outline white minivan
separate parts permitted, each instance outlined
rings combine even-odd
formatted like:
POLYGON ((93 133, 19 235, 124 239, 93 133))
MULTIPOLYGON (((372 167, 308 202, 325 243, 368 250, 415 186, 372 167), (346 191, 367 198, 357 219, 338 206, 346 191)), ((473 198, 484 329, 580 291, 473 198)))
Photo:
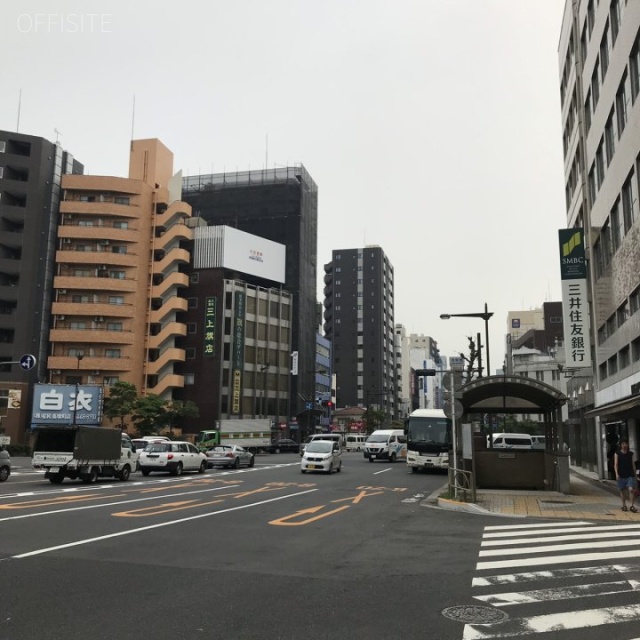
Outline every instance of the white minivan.
POLYGON ((318 433, 310 436, 306 442, 300 447, 300 456, 303 456, 307 444, 317 440, 337 442, 342 450, 344 443, 343 437, 341 433, 318 433))
POLYGON ((514 433, 498 433, 492 434, 493 444, 493 448, 510 449, 531 449, 533 444, 532 436, 528 434, 514 433))
POLYGON ((363 434, 347 434, 345 440, 345 447, 347 451, 359 451, 364 448, 365 443, 367 439, 367 436, 363 434))
POLYGON ((377 459, 382 459, 394 462, 398 459, 406 459, 407 453, 407 440, 403 430, 399 429, 385 429, 374 431, 366 440, 364 448, 364 457, 371 462, 377 459))

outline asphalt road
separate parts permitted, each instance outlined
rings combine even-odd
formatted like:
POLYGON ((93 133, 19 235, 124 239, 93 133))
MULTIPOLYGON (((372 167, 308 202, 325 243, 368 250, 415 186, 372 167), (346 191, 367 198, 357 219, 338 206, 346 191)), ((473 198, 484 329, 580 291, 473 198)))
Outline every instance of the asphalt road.
MULTIPOLYGON (((92 486, 69 481, 53 486, 17 458, 13 476, 0 486, 0 636, 3 640, 168 639, 216 638, 263 639, 368 639, 423 638, 443 640, 525 636, 555 640, 554 633, 542 635, 521 631, 531 618, 512 593, 500 594, 512 610, 522 608, 522 617, 510 620, 513 635, 505 635, 506 626, 474 627, 444 615, 452 606, 480 607, 479 611, 497 612, 493 573, 506 572, 478 562, 483 538, 490 540, 497 525, 502 536, 523 525, 521 520, 446 511, 425 506, 424 498, 445 483, 445 475, 409 474, 404 463, 367 462, 359 453, 346 453, 341 474, 300 474, 298 454, 260 455, 254 468, 235 471, 216 470, 176 478, 154 473, 146 479, 135 473, 129 482, 103 480, 92 486)), ((562 632, 562 638, 588 640, 602 637, 602 627, 562 632)), ((543 612, 562 611, 561 605, 550 596, 540 606, 543 612)), ((635 638, 632 629, 621 626, 616 639, 635 638)), ((581 605, 573 605, 578 620, 581 605)), ((507 584, 502 591, 513 591, 513 584, 507 584)))

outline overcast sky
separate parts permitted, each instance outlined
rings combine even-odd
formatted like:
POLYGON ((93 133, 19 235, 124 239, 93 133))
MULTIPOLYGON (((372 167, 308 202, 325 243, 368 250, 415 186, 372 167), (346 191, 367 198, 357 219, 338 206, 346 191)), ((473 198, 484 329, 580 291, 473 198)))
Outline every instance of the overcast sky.
POLYGON ((4 0, 0 4, 0 32, 4 53, 0 69, 0 129, 16 130, 21 90, 19 132, 56 139, 94 174, 126 176, 135 95, 135 138, 159 137, 175 154, 175 169, 188 174, 255 169, 302 162, 319 186, 318 276, 320 297, 323 265, 331 260, 331 250, 381 245, 395 269, 395 320, 410 332, 434 336, 446 356, 467 350, 467 337, 485 329, 481 319, 439 320, 440 313, 476 313, 489 304, 492 369, 502 366, 508 311, 540 307, 547 300, 561 300, 556 229, 566 226, 557 53, 564 0, 221 0, 168 2, 164 0, 40 0, 4 0))

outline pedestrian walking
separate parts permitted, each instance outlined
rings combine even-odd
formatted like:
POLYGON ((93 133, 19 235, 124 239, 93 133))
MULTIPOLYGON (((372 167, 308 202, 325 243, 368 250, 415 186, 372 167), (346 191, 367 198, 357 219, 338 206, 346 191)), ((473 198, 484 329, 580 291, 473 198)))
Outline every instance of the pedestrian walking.
POLYGON ((634 454, 629 449, 628 442, 623 440, 620 444, 620 450, 615 453, 614 458, 614 467, 617 484, 622 500, 622 511, 631 511, 635 513, 638 511, 634 505, 635 475, 634 454), (627 506, 627 499, 629 502, 629 509, 627 506))

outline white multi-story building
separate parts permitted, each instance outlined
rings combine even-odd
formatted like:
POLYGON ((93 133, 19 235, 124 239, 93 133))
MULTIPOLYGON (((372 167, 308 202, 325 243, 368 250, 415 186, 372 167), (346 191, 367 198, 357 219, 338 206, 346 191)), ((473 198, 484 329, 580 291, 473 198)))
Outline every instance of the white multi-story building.
MULTIPOLYGON (((632 448, 637 447, 640 397, 636 391, 640 378, 640 214, 638 197, 640 162, 640 3, 636 0, 566 0, 559 44, 559 64, 566 194, 567 228, 584 228, 585 245, 589 266, 594 395, 592 406, 582 404, 569 421, 584 446, 578 463, 605 474, 611 446, 623 438, 630 439, 632 448)), ((579 371, 582 388, 587 384, 584 371, 579 371)))

